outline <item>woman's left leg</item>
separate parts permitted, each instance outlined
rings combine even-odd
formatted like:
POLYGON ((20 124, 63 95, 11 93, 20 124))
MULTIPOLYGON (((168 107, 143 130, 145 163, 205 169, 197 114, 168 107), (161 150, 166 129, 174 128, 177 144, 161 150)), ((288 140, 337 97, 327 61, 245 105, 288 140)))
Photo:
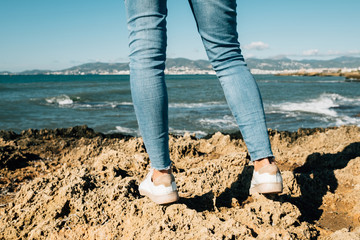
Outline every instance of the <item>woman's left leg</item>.
POLYGON ((282 192, 282 178, 278 168, 271 160, 273 156, 267 130, 265 119, 265 114, 259 89, 255 80, 247 67, 241 52, 238 40, 236 16, 236 0, 189 0, 197 25, 209 58, 218 77, 222 86, 229 106, 238 124, 255 167, 250 189, 250 195, 256 192, 263 193, 278 193, 282 192))
POLYGON ((237 122, 247 146, 252 160, 258 160, 264 158, 273 156, 267 130, 262 100, 259 89, 255 80, 248 68, 241 53, 240 46, 238 39, 236 17, 236 1, 232 0, 189 0, 191 5, 198 28, 200 34, 208 56, 217 75, 222 87, 229 106, 237 122))

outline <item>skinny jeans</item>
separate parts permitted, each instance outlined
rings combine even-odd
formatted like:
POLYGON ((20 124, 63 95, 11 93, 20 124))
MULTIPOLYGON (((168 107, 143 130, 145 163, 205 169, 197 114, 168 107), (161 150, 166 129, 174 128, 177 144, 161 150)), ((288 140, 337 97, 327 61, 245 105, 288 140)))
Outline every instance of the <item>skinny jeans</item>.
MULTIPOLYGON (((135 112, 142 137, 153 168, 160 170, 169 168, 171 161, 169 156, 168 115, 168 97, 164 74, 167 42, 166 28, 167 0, 125 0, 129 33, 130 61, 130 85, 135 112)), ((249 152, 252 161, 273 156, 269 140, 261 96, 256 82, 249 70, 241 53, 236 26, 236 0, 188 0, 209 60, 222 86, 226 100, 236 120, 249 152)))

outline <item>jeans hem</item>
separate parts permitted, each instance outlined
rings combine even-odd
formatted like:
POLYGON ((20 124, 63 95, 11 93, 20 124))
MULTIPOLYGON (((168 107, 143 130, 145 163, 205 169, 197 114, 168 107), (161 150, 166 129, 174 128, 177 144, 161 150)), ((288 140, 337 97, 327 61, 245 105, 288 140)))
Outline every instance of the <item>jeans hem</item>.
POLYGON ((271 154, 259 154, 255 156, 257 157, 251 157, 251 160, 250 161, 252 162, 266 158, 273 158, 271 159, 275 160, 275 156, 274 155, 270 153, 271 154))
POLYGON ((171 164, 166 167, 157 167, 156 165, 156 167, 151 164, 150 163, 151 168, 152 168, 156 170, 169 170, 171 168, 171 164))

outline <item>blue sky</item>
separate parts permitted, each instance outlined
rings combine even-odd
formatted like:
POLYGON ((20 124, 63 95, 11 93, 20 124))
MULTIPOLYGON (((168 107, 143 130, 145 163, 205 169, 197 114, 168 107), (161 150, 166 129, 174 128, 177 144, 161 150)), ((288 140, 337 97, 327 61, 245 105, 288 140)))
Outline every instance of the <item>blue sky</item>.
MULTIPOLYGON (((0 71, 20 71, 30 69, 47 69, 56 70, 84 63, 97 61, 108 62, 126 62, 128 53, 127 32, 125 13, 123 0, 31 0, 0 0, 0 71)), ((345 55, 352 56, 360 56, 360 0, 304 0, 300 1, 288 0, 238 0, 238 24, 239 38, 245 57, 252 57, 263 58, 284 56, 294 59, 327 59, 345 55)), ((168 0, 168 48, 167 53, 169 58, 182 57, 193 59, 207 59, 199 36, 187 0, 168 0)))

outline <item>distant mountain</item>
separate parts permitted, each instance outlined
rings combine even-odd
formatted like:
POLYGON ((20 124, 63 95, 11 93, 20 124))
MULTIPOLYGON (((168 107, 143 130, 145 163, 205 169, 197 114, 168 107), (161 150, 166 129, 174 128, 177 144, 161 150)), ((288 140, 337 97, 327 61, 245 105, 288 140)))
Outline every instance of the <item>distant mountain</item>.
POLYGON ((192 69, 206 70, 210 70, 213 68, 208 60, 191 60, 184 58, 175 58, 173 59, 167 59, 166 64, 166 68, 168 69, 182 67, 186 67, 192 69))
POLYGON ((87 72, 96 71, 109 72, 111 73, 117 71, 128 71, 129 69, 129 64, 127 63, 108 63, 97 62, 93 63, 88 63, 76 66, 62 70, 60 71, 70 71, 87 72))
MULTIPOLYGON (((255 69, 263 71, 274 71, 325 68, 360 68, 360 57, 340 57, 329 60, 292 60, 287 58, 271 59, 264 59, 248 58, 246 61, 250 69, 255 69)), ((4 72, 0 72, 1 75, 14 74, 34 75, 39 74, 63 74, 68 75, 91 74, 129 74, 129 63, 108 63, 96 62, 94 63, 87 63, 61 70, 56 71, 46 70, 32 70, 16 73, 4 72)), ((166 60, 166 71, 171 74, 202 74, 211 72, 212 70, 211 64, 206 60, 192 60, 184 58, 172 58, 166 60)))

